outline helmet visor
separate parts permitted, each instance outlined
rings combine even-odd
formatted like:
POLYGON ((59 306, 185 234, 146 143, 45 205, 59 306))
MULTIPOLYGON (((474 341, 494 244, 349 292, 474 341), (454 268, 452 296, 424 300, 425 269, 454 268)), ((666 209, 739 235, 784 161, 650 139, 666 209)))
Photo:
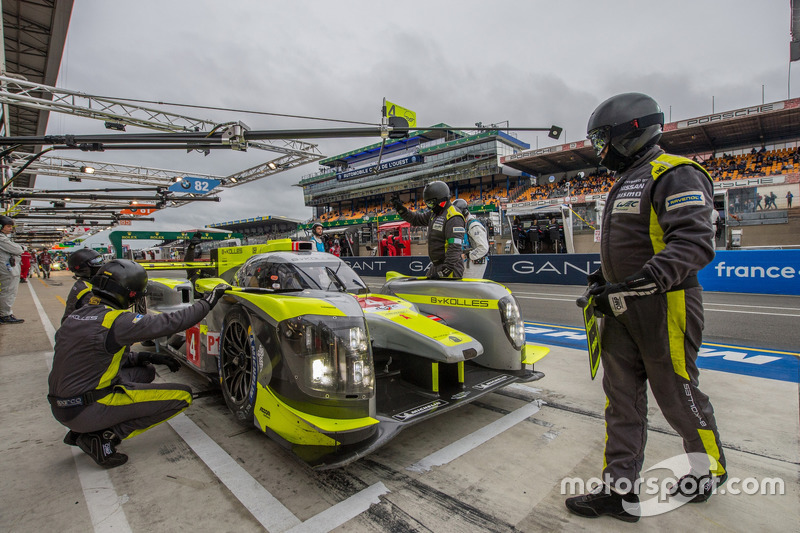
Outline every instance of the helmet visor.
POLYGON ((87 261, 86 265, 90 267, 91 268, 97 268, 101 267, 104 263, 105 262, 103 257, 101 256, 97 256, 87 261))
POLYGON ((608 144, 610 136, 611 129, 608 125, 604 127, 597 128, 588 132, 587 137, 591 142, 597 156, 600 157, 603 151, 608 144))

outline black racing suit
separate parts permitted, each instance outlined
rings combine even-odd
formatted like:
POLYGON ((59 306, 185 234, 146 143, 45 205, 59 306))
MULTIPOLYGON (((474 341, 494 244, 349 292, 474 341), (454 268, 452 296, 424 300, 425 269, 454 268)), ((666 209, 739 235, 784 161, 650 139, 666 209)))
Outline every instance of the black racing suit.
POLYGON ((617 283, 642 270, 655 280, 658 290, 655 294, 631 299, 627 311, 617 317, 606 317, 601 328, 604 391, 607 397, 605 416, 607 429, 603 473, 614 482, 624 479, 635 484, 642 468, 647 427, 647 381, 666 420, 681 437, 693 471, 699 475, 710 473, 719 476, 725 473, 725 461, 711 403, 698 387, 697 353, 702 341, 703 317, 702 290, 695 274, 714 258, 710 213, 713 208, 713 185, 706 171, 686 158, 665 154, 657 145, 643 154, 631 167, 620 174, 608 195, 601 226, 601 258, 603 275, 609 283, 617 283))
POLYGON ((101 304, 97 297, 92 297, 89 302, 69 315, 57 332, 53 365, 49 378, 49 399, 54 417, 65 426, 79 434, 110 429, 121 439, 132 437, 172 417, 186 409, 192 402, 191 388, 184 385, 163 383, 153 384, 137 383, 126 380, 120 368, 137 357, 129 352, 130 344, 173 334, 197 324, 211 310, 208 302, 201 300, 186 308, 175 312, 156 315, 143 315, 101 304), (81 398, 81 405, 67 406, 76 404, 75 398, 81 398), (90 393, 94 398, 87 398, 85 393, 90 393))
POLYGON ((464 270, 464 264, 461 256, 463 239, 465 234, 465 221, 463 215, 448 201, 440 214, 436 215, 430 210, 426 210, 414 212, 406 211, 399 215, 413 226, 428 226, 428 253, 432 264, 427 276, 462 278, 464 270), (443 276, 439 275, 443 269, 449 270, 451 274, 443 276))

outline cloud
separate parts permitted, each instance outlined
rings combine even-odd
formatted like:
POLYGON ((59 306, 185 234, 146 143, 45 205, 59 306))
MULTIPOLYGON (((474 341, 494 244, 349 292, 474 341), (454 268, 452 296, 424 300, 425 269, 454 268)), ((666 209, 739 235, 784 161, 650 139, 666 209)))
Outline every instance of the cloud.
MULTIPOLYGON (((378 123, 382 97, 416 111, 421 125, 443 122, 456 126, 508 121, 511 126, 546 127, 556 123, 566 130, 561 142, 583 139, 588 116, 603 99, 620 92, 639 91, 653 95, 674 121, 711 112, 712 98, 717 111, 760 103, 762 84, 767 102, 787 98, 788 35, 774 29, 788 26, 789 2, 754 3, 744 0, 672 1, 669 8, 636 0, 619 0, 612 3, 574 2, 450 0, 388 4, 365 0, 221 3, 208 0, 140 0, 134 3, 85 0, 75 3, 58 85, 92 94, 378 123)), ((149 226, 192 226, 269 214, 305 220, 313 211, 304 205, 300 179, 318 168, 312 164, 222 192, 220 203, 199 203, 160 212, 149 226)), ((246 153, 213 152, 210 156, 165 151, 86 154, 77 157, 224 176, 260 164, 278 155, 251 150, 246 153)), ((342 124, 201 109, 169 108, 174 112, 218 121, 241 120, 255 130, 347 126, 342 124)), ((106 132, 98 122, 52 115, 48 133, 106 132)), ((362 138, 316 140, 325 156, 335 155, 379 140, 362 138)), ((555 144, 543 134, 519 132, 517 137, 535 147, 555 144)), ((41 178, 38 186, 66 187, 56 180, 41 178)))

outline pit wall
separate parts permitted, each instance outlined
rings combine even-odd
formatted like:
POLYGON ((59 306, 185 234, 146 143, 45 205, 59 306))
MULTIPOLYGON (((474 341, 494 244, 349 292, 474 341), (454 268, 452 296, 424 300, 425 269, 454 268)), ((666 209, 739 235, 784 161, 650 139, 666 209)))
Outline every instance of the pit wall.
MULTIPOLYGON (((735 251, 718 251, 714 260, 698 274, 700 282, 706 291, 742 293, 800 295, 800 250, 739 250, 735 251)), ((492 255, 487 266, 485 278, 502 283, 524 283, 574 285, 586 285, 586 274, 600 267, 600 254, 525 254, 521 255, 492 255)), ((429 264, 427 256, 407 256, 403 257, 346 257, 342 259, 361 275, 383 277, 391 270, 407 275, 423 276, 429 264)))

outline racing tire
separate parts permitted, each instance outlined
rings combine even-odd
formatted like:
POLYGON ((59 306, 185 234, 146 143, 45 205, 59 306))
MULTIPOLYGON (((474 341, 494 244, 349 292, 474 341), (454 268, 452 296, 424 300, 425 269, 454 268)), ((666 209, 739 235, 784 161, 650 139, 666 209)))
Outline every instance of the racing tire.
POLYGON ((255 357, 255 342, 250 319, 246 312, 240 308, 233 308, 225 315, 220 340, 220 350, 218 363, 221 388, 225 402, 239 424, 250 428, 254 423, 254 416, 256 389, 257 365, 255 357))

